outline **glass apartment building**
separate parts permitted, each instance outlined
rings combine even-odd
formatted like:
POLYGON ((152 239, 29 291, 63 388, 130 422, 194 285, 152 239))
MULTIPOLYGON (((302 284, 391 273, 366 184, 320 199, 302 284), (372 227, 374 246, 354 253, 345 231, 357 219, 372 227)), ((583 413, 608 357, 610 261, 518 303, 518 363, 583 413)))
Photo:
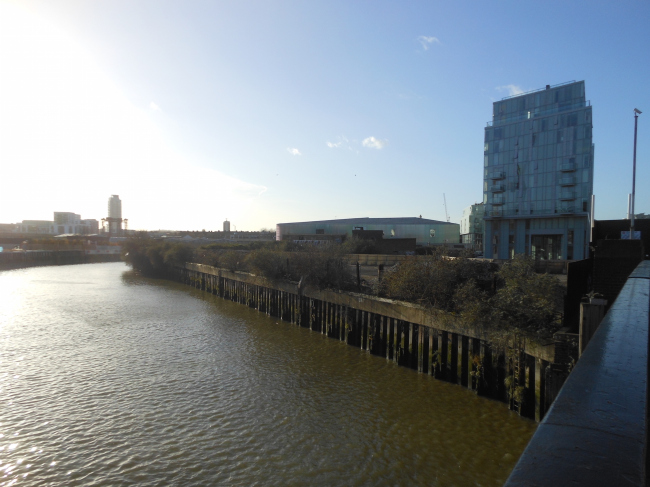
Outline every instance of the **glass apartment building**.
POLYGON ((485 225, 484 254, 485 258, 508 259, 517 254, 531 255, 536 259, 557 259, 578 260, 588 257, 591 202, 593 187, 594 146, 592 142, 592 107, 585 97, 585 81, 571 82, 505 98, 493 104, 493 119, 485 128, 484 151, 484 183, 485 225))
POLYGON ((477 251, 483 251, 483 234, 485 205, 482 203, 477 203, 464 209, 460 224, 460 235, 461 243, 468 245, 468 248, 477 251))

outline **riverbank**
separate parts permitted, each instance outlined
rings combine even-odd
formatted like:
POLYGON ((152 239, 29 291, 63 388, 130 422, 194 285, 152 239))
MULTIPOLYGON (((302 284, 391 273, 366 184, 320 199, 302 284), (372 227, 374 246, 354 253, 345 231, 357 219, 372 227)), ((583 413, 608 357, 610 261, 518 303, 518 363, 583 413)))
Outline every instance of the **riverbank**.
POLYGON ((95 263, 116 262, 120 262, 121 258, 120 254, 89 254, 82 250, 61 250, 57 251, 50 250, 46 251, 30 251, 8 252, 0 252, 0 270, 6 270, 31 267, 95 263))
POLYGON ((357 293, 317 289, 286 281, 272 280, 242 272, 234 272, 201 264, 186 264, 178 269, 175 278, 181 282, 255 309, 266 314, 318 332, 425 374, 469 388, 478 394, 505 402, 522 416, 540 421, 548 410, 568 374, 567 361, 567 344, 561 341, 538 341, 520 338, 519 342, 503 349, 495 347, 480 327, 468 327, 455 322, 448 313, 433 310, 414 304, 357 293))

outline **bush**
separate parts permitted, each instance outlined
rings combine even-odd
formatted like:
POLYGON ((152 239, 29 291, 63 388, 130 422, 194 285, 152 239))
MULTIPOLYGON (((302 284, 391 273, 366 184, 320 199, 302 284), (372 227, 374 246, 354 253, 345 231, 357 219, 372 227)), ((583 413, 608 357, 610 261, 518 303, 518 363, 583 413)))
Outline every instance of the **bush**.
POLYGON ((482 290, 486 292, 490 289, 496 269, 495 264, 462 258, 451 259, 438 255, 424 260, 408 259, 395 268, 386 272, 378 290, 380 294, 391 298, 404 300, 448 311, 457 311, 462 308, 461 295, 457 294, 461 287, 471 281, 474 288, 482 290))
POLYGON ((503 265, 497 275, 500 281, 498 291, 490 298, 490 306, 493 314, 492 319, 502 327, 506 327, 511 329, 541 336, 551 336, 559 327, 560 322, 557 312, 562 302, 562 290, 556 278, 547 274, 535 274, 533 259, 522 256, 518 256, 503 265))
POLYGON ((330 288, 344 290, 355 289, 355 279, 350 266, 340 246, 335 244, 320 246, 306 245, 303 251, 288 254, 288 265, 287 274, 289 278, 295 281, 303 280, 304 283, 318 287, 319 289, 330 288))
POLYGON ((286 264, 288 261, 282 253, 266 249, 256 250, 249 253, 246 257, 246 262, 251 272, 272 279, 278 279, 286 276, 287 274, 286 264))
POLYGON ((165 242, 157 241, 146 238, 134 238, 126 241, 123 246, 122 251, 122 257, 124 261, 131 265, 133 269, 148 277, 164 277, 170 274, 175 266, 179 266, 187 262, 192 260, 193 248, 186 244, 165 242))
POLYGON ((534 270, 534 262, 530 257, 519 256, 499 268, 496 264, 461 257, 452 259, 435 256, 426 260, 410 259, 386 273, 378 288, 378 294, 391 298, 408 301, 454 313, 456 321, 467 326, 482 326, 495 337, 507 334, 522 334, 549 337, 559 328, 558 310, 562 301, 562 290, 558 282, 553 276, 536 274, 534 270))

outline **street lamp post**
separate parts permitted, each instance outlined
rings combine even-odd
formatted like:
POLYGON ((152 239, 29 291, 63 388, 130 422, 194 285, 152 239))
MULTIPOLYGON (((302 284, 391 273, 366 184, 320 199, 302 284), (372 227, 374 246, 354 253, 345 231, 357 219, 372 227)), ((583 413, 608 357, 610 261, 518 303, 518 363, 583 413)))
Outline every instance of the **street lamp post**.
POLYGON ((635 205, 635 188, 636 166, 636 155, 637 137, 637 133, 638 115, 642 113, 641 111, 636 108, 634 110, 635 123, 634 134, 633 164, 633 186, 632 190, 631 211, 631 216, 630 239, 634 239, 635 205))

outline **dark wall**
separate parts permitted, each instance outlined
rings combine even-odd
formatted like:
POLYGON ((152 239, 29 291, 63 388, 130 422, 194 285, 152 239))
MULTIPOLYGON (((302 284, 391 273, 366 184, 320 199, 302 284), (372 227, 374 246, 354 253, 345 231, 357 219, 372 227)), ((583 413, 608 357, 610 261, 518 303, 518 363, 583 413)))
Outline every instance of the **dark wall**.
POLYGON ((383 230, 353 230, 352 233, 353 237, 356 237, 365 240, 379 240, 383 239, 384 234, 383 230))
MULTIPOLYGON (((630 220, 626 219, 620 220, 595 220, 592 242, 597 242, 601 240, 620 240, 621 232, 630 230, 630 220)), ((648 259, 648 253, 650 250, 650 219, 635 219, 635 231, 641 231, 641 240, 646 253, 645 258, 648 259)))
POLYGON ((416 248, 416 238, 391 238, 377 241, 378 249, 379 253, 384 254, 398 254, 406 252, 414 252, 416 248))
POLYGON ((594 256, 593 279, 593 290, 603 295, 608 302, 608 308, 613 303, 631 273, 643 259, 644 255, 643 242, 639 240, 602 240, 598 241, 594 256))
POLYGON ((584 260, 569 262, 567 266, 567 292, 564 303, 564 325, 572 327, 572 331, 577 331, 579 324, 581 298, 592 290, 593 259, 586 259, 584 260))

